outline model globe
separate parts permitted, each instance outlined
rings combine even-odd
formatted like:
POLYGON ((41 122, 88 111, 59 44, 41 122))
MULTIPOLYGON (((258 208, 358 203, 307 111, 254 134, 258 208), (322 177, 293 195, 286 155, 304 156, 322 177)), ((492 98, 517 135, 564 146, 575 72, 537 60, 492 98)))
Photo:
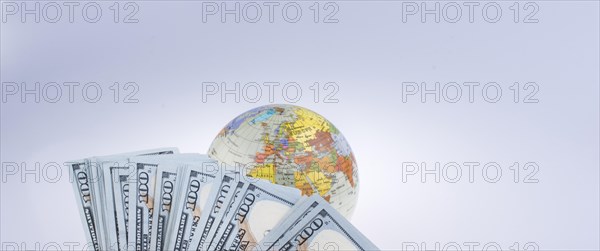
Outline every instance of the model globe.
POLYGON ((329 121, 322 116, 308 109, 297 106, 277 104, 258 107, 242 114, 235 118, 222 129, 211 144, 208 152, 209 156, 223 163, 248 167, 245 171, 248 176, 267 180, 273 183, 297 188, 305 195, 319 194, 343 215, 349 218, 352 214, 356 203, 358 191, 358 179, 356 162, 350 146, 340 131, 329 121))

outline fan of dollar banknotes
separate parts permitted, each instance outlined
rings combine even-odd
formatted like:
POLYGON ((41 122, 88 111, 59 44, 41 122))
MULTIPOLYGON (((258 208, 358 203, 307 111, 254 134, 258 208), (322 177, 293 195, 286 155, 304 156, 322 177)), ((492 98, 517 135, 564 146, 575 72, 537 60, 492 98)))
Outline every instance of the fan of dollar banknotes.
POLYGON ((301 196, 299 189, 272 184, 267 181, 247 177, 241 169, 223 165, 203 154, 181 153, 175 148, 165 148, 99 157, 92 157, 69 162, 70 170, 76 178, 73 187, 88 242, 89 250, 331 250, 379 250, 376 246, 363 235, 317 194, 310 197, 301 196))

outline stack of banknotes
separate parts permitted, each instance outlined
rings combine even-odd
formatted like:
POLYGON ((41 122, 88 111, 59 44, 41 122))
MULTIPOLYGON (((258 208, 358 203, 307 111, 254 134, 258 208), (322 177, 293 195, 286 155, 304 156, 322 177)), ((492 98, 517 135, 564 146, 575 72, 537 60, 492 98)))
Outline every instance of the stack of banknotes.
POLYGON ((325 201, 318 195, 307 197, 301 195, 298 189, 278 185, 245 176, 242 170, 222 165, 202 154, 181 153, 175 148, 164 148, 108 156, 94 157, 68 162, 74 179, 73 186, 88 243, 88 250, 304 250, 379 250, 376 246, 371 242, 325 201))

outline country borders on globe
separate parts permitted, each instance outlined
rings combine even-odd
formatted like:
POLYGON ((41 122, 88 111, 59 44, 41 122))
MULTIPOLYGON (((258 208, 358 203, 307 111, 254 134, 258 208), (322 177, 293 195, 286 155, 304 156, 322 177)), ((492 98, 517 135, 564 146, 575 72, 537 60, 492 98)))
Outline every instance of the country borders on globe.
POLYGON ((309 196, 317 192, 345 217, 350 218, 354 210, 358 194, 358 178, 356 161, 353 153, 347 141, 343 135, 332 123, 322 116, 310 110, 299 106, 283 104, 274 104, 255 108, 236 117, 219 132, 209 148, 208 156, 228 165, 241 165, 249 168, 247 175, 252 177, 264 179, 277 184, 293 187, 300 189, 303 195, 309 196))

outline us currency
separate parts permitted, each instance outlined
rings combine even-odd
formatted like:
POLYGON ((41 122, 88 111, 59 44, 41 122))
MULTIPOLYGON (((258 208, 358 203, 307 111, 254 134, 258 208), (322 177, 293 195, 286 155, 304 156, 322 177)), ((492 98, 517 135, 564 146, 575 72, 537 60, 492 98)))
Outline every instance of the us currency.
MULTIPOLYGON (((107 213, 104 208, 105 203, 104 182, 104 178, 101 166, 98 161, 99 157, 92 157, 85 160, 89 169, 90 177, 90 182, 92 197, 93 198, 92 203, 94 209, 94 213, 98 219, 97 224, 98 239, 101 249, 110 249, 109 229, 109 225, 105 217, 107 213)), ((105 158, 116 157, 114 156, 105 156, 105 158)))
POLYGON ((159 170, 155 194, 156 198, 154 203, 155 212, 153 216, 153 220, 151 242, 150 250, 161 250, 165 249, 166 243, 169 236, 170 227, 175 210, 175 206, 178 202, 177 194, 181 191, 182 184, 180 176, 188 171, 189 165, 197 167, 201 166, 204 173, 206 169, 206 173, 213 174, 218 173, 218 166, 215 161, 209 159, 207 155, 200 155, 198 154, 189 159, 178 159, 177 164, 171 163, 162 166, 159 170), (208 168, 211 164, 215 167, 208 168))
POLYGON ((109 177, 104 179, 104 192, 107 196, 105 202, 107 225, 109 230, 108 233, 108 237, 110 246, 106 249, 113 250, 127 250, 127 227, 128 223, 129 195, 129 191, 130 183, 129 176, 135 169, 130 166, 124 158, 120 160, 110 161, 106 161, 102 163, 102 169, 105 173, 104 177, 109 177))
POLYGON ((211 200, 206 207, 205 213, 203 213, 199 224, 201 228, 202 234, 193 237, 190 246, 192 250, 205 250, 209 247, 214 236, 221 222, 221 217, 224 213, 224 210, 226 210, 235 194, 238 194, 244 187, 247 184, 234 178, 235 176, 224 175, 219 185, 218 189, 213 189, 209 197, 211 200))
POLYGON ((130 194, 131 202, 129 208, 128 241, 131 245, 132 242, 135 250, 149 250, 150 246, 150 238, 151 234, 150 230, 152 225, 152 219, 154 200, 154 195, 158 165, 154 164, 141 163, 137 163, 136 170, 133 174, 134 186, 130 186, 130 194))
POLYGON ((264 236, 268 232, 279 223, 301 197, 300 191, 297 189, 274 184, 262 180, 250 183, 240 196, 235 197, 230 213, 224 217, 221 227, 217 233, 213 242, 215 250, 249 250, 257 244, 264 236))
POLYGON ((185 167, 180 167, 172 166, 168 168, 164 166, 159 169, 157 176, 158 179, 155 192, 156 198, 154 201, 154 208, 156 209, 152 219, 153 224, 151 228, 150 250, 163 250, 169 224, 173 207, 178 190, 179 192, 177 180, 178 173, 185 173, 185 167))
POLYGON ((104 206, 104 177, 99 164, 98 160, 122 157, 125 156, 151 154, 167 154, 179 151, 175 148, 164 148, 158 149, 134 152, 113 155, 100 157, 92 157, 81 160, 67 162, 69 166, 72 177, 75 177, 75 182, 73 182, 73 186, 82 218, 88 241, 95 250, 108 249, 109 245, 109 241, 106 235, 108 226, 104 224, 105 213, 104 206))
POLYGON ((154 156, 164 158, 178 153, 177 148, 162 148, 157 149, 134 152, 110 156, 92 158, 93 166, 98 168, 92 169, 97 172, 100 180, 98 190, 101 194, 99 197, 99 206, 96 208, 101 212, 103 232, 103 239, 105 244, 103 249, 108 250, 127 250, 128 245, 127 240, 129 208, 129 194, 131 179, 131 174, 136 172, 135 165, 130 162, 129 158, 133 157, 148 156, 154 156))
MULTIPOLYGON (((167 156, 149 156, 133 157, 129 159, 130 163, 136 166, 138 176, 132 177, 133 183, 130 190, 131 195, 133 199, 129 210, 130 219, 135 219, 135 224, 128 224, 128 246, 136 250, 150 250, 158 237, 155 232, 157 229, 154 224, 159 218, 154 213, 157 203, 163 203, 162 199, 163 189, 170 189, 167 187, 163 186, 161 182, 163 170, 171 174, 171 178, 175 179, 178 169, 185 170, 186 165, 200 164, 206 162, 214 162, 205 155, 197 154, 174 154, 167 156)), ((161 233, 164 234, 164 216, 161 222, 161 233)), ((161 234, 160 241, 165 240, 161 234)))
POLYGON ((163 247, 167 228, 168 220, 172 210, 170 204, 176 199, 171 195, 175 194, 177 187, 176 179, 177 175, 183 173, 188 165, 201 165, 208 162, 213 163, 214 161, 209 159, 207 155, 187 153, 189 154, 176 154, 165 156, 150 156, 134 157, 129 159, 129 163, 133 164, 140 173, 138 177, 132 177, 133 182, 131 189, 132 196, 136 198, 129 209, 132 219, 135 219, 135 224, 129 224, 127 233, 128 237, 132 237, 128 241, 130 249, 141 250, 157 250, 157 247, 163 247), (157 215, 155 209, 159 211, 157 215), (142 169, 146 169, 145 173, 142 169))
POLYGON ((80 160, 68 162, 70 171, 75 179, 72 183, 75 193, 77 204, 79 209, 82 222, 86 231, 84 231, 88 242, 94 250, 100 250, 100 245, 98 237, 98 220, 96 217, 92 203, 92 198, 88 167, 85 160, 80 160))
POLYGON ((113 196, 115 211, 115 218, 119 250, 129 250, 131 246, 127 246, 128 234, 129 215, 130 195, 130 182, 129 180, 130 174, 124 174, 122 175, 118 175, 119 182, 117 188, 113 190, 114 196, 113 196))
POLYGON ((287 234, 289 237, 290 232, 286 230, 293 228, 301 222, 307 216, 321 204, 326 202, 317 194, 310 197, 302 197, 301 201, 296 204, 278 225, 267 234, 259 243, 254 249, 256 251, 263 250, 267 250, 269 245, 277 246, 281 246, 281 242, 286 239, 287 234))
POLYGON ((205 243, 201 250, 216 250, 216 246, 218 242, 219 238, 218 234, 225 225, 225 220, 228 216, 232 214, 234 205, 237 198, 242 195, 244 190, 246 190, 249 184, 248 182, 244 182, 240 181, 231 195, 231 196, 224 201, 224 208, 218 212, 215 216, 216 221, 217 225, 208 235, 207 240, 211 240, 205 243))
POLYGON ((277 250, 281 251, 294 250, 304 251, 311 250, 379 250, 376 246, 353 226, 340 214, 323 199, 319 197, 314 196, 310 198, 320 204, 313 207, 314 203, 310 202, 303 204, 305 209, 308 204, 311 211, 307 214, 299 213, 301 220, 287 222, 296 222, 292 224, 282 224, 270 234, 254 249, 255 251, 270 250, 277 250))
POLYGON ((170 222, 170 226, 168 232, 170 236, 167 241, 165 246, 165 250, 173 250, 177 251, 184 250, 189 250, 191 239, 200 234, 199 223, 201 218, 212 187, 220 174, 210 173, 202 171, 202 167, 196 166, 190 166, 189 170, 181 175, 181 189, 178 193, 178 198, 176 199, 175 210, 173 214, 173 222, 170 222))

